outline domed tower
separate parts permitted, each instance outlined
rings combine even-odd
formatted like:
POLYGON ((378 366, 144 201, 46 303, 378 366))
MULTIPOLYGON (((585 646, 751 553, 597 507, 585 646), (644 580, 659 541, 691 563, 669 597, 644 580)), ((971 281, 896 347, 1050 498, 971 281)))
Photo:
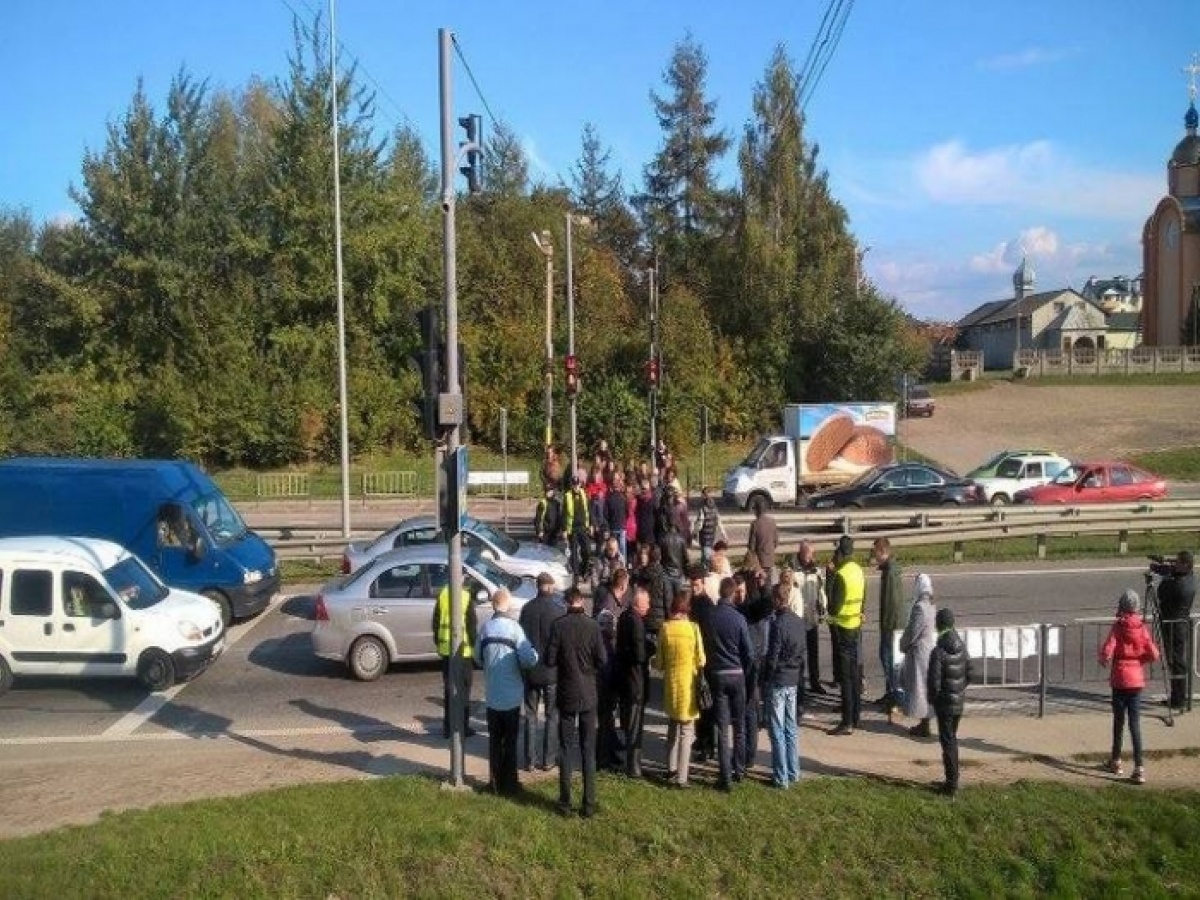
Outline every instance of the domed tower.
POLYGON ((1190 76, 1189 105, 1184 117, 1185 134, 1175 147, 1168 162, 1168 195, 1162 198, 1143 228, 1144 290, 1142 331, 1144 344, 1154 346, 1179 346, 1183 343, 1182 328, 1191 304, 1200 301, 1200 136, 1197 132, 1200 120, 1196 107, 1197 80, 1200 75, 1200 54, 1182 71, 1190 76))

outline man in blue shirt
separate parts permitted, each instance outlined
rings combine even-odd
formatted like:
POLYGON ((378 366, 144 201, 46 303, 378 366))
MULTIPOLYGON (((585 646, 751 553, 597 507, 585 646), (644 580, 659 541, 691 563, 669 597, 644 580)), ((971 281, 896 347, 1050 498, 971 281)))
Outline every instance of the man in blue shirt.
POLYGON ((500 588, 492 596, 493 616, 479 631, 474 655, 485 671, 487 718, 489 737, 489 766, 491 787, 497 794, 512 795, 519 792, 517 745, 520 722, 520 709, 525 693, 523 671, 530 669, 537 663, 538 655, 519 623, 510 617, 511 597, 506 589, 500 588))

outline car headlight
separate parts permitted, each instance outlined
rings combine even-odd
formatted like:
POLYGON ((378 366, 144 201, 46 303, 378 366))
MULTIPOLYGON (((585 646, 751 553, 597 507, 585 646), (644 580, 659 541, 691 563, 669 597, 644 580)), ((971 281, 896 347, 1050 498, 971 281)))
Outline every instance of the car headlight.
POLYGON ((262 572, 258 570, 247 570, 243 576, 243 583, 247 585, 254 584, 262 580, 263 576, 262 572))
POLYGON ((185 620, 178 622, 177 627, 180 634, 185 640, 192 641, 200 641, 202 638, 202 631, 195 623, 185 620))

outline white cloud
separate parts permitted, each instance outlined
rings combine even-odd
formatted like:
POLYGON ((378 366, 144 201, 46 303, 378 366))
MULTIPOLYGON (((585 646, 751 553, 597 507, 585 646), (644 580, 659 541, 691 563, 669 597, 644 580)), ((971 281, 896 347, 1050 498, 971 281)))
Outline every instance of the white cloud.
POLYGON ((1139 220, 1146 216, 1165 189, 1161 176, 1094 168, 1065 156, 1048 140, 973 151, 957 139, 930 146, 913 160, 912 169, 918 191, 935 203, 954 206, 998 206, 1033 210, 1045 213, 1107 219, 1139 220))
POLYGON ((523 152, 532 167, 543 175, 555 175, 556 173, 553 168, 540 153, 536 142, 532 137, 526 136, 522 141, 523 152))
POLYGON ((998 55, 980 60, 977 65, 979 69, 1002 70, 1025 68, 1057 62, 1075 55, 1079 52, 1079 47, 1072 47, 1053 49, 1038 47, 1031 47, 1018 52, 998 55))

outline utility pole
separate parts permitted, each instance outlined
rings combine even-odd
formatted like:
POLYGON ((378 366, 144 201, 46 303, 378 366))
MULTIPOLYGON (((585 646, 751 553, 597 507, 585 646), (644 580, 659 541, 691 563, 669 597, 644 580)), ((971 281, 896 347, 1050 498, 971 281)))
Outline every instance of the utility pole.
POLYGON ((545 447, 550 447, 553 442, 553 430, 552 426, 553 416, 553 245, 550 230, 543 230, 540 236, 536 233, 532 233, 532 239, 544 256, 546 261, 545 284, 545 352, 544 367, 545 431, 545 447))
POLYGON ((658 370, 658 303, 657 266, 649 269, 649 302, 650 336, 649 371, 650 375, 649 396, 650 431, 650 451, 652 460, 657 444, 657 401, 658 397, 657 384, 660 374, 658 370))
POLYGON ((339 113, 337 88, 338 82, 336 65, 337 51, 334 0, 330 0, 329 7, 332 141, 333 151, 335 226, 336 305, 337 309, 339 409, 340 435, 341 513, 342 536, 347 539, 351 533, 350 511, 348 409, 347 365, 341 217, 340 161, 339 113))
POLYGON ((572 226, 576 223, 586 227, 591 225, 591 218, 585 215, 577 216, 569 212, 566 215, 566 281, 568 332, 568 389, 571 456, 571 474, 573 478, 579 467, 577 443, 577 397, 580 381, 575 346, 575 333, 573 259, 572 226))
MULTIPOLYGON (((456 273, 455 174, 457 155, 453 132, 451 65, 451 31, 443 27, 439 32, 439 77, 441 140, 441 187, 444 218, 444 289, 446 332, 446 394, 439 397, 438 419, 442 424, 451 419, 445 445, 445 456, 454 461, 459 447, 462 410, 458 360, 457 284, 456 273)), ((462 646, 465 641, 461 537, 458 522, 443 522, 448 544, 449 591, 450 606, 449 707, 448 716, 451 740, 451 788, 464 788, 464 713, 469 699, 463 695, 463 665, 468 663, 462 657, 462 646)))

